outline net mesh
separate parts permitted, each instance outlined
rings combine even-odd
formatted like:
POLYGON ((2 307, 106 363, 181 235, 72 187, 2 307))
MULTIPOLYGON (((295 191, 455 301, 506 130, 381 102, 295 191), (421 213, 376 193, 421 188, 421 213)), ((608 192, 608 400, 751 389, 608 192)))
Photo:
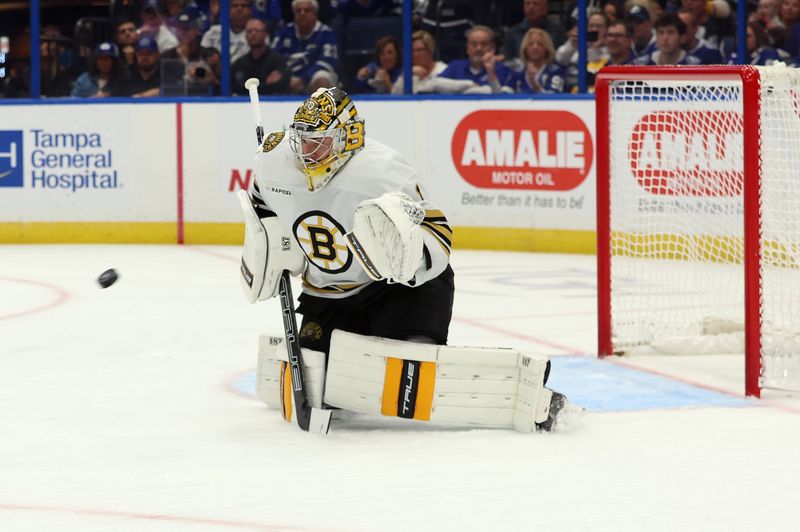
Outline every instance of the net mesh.
MULTIPOLYGON (((744 352, 744 256, 743 91, 741 81, 714 81, 692 78, 679 81, 654 80, 616 81, 609 86, 611 269, 612 340, 615 351, 630 351, 642 346, 677 353, 744 352)), ((800 247, 800 103, 796 91, 798 74, 794 69, 762 70, 762 131, 762 303, 763 386, 800 389, 800 247)))
POLYGON ((760 216, 761 220, 761 265, 762 300, 760 307, 762 318, 762 387, 800 389, 800 91, 800 74, 794 69, 786 68, 760 69, 762 80, 760 91, 762 124, 761 139, 761 158, 762 176, 760 216))

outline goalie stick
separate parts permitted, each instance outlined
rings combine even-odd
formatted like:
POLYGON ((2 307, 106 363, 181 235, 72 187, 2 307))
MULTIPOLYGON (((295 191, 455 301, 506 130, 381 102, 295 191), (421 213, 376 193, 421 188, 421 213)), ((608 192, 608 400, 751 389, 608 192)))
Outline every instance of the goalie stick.
MULTIPOLYGON (((291 377, 297 424, 302 430, 322 434, 327 434, 330 426, 332 411, 312 407, 309 402, 304 382, 301 360, 302 355, 297 334, 297 324, 293 306, 294 301, 288 271, 284 270, 279 281, 279 292, 287 351, 291 370, 291 377)), ((261 115, 257 90, 259 79, 251 78, 245 82, 245 87, 248 91, 254 120, 257 141, 260 147, 264 139, 263 121, 261 115)))

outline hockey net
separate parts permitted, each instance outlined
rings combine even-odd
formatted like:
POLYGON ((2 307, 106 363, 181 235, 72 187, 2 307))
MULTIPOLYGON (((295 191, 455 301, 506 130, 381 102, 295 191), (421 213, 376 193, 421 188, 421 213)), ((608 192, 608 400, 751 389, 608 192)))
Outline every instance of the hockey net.
POLYGON ((601 355, 646 349, 674 353, 746 353, 746 394, 758 396, 761 388, 800 389, 800 70, 778 67, 621 67, 603 70, 597 85, 599 338, 601 355))

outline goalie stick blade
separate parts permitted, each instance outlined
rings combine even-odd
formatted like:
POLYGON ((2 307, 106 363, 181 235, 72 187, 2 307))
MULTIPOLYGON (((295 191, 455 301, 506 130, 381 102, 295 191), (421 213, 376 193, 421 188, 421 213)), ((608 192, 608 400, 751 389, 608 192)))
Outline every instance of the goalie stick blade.
POLYGON ((308 429, 308 432, 327 436, 330 426, 333 410, 328 410, 317 408, 312 408, 308 429))
POLYGON ((379 281, 383 279, 374 264, 365 251, 359 241, 352 232, 345 234, 346 243, 347 245, 353 253, 359 263, 371 279, 375 281, 379 281))

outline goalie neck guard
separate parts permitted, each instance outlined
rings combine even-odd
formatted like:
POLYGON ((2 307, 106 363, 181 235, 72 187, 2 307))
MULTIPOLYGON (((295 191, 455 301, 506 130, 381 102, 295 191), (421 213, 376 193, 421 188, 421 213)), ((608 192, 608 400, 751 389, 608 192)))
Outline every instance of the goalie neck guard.
POLYGON ((330 180, 349 160, 352 156, 364 147, 364 121, 359 117, 354 104, 347 93, 337 87, 318 89, 297 109, 289 130, 290 145, 297 157, 298 164, 307 178, 309 190, 314 192, 324 187, 330 180))

